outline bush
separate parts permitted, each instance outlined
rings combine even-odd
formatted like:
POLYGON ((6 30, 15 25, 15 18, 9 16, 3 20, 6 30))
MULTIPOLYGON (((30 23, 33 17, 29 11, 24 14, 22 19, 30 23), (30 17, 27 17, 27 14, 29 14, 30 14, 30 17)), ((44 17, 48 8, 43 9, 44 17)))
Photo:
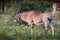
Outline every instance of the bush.
POLYGON ((16 7, 18 6, 19 7, 19 10, 20 12, 24 12, 24 11, 36 10, 36 11, 44 12, 47 8, 48 10, 52 11, 50 10, 51 9, 50 6, 51 6, 51 3, 48 2, 40 2, 40 3, 39 2, 36 2, 36 3, 31 3, 31 2, 21 2, 19 5, 18 4, 16 4, 16 7), (49 7, 50 9, 48 9, 49 7))
POLYGON ((1 31, 0 29, 0 40, 6 40, 7 34, 6 36, 6 31, 1 31))
POLYGON ((30 10, 36 10, 37 11, 43 12, 48 9, 49 11, 52 11, 50 9, 52 9, 50 8, 52 2, 34 2, 34 1, 31 1, 31 2, 27 1, 25 3, 24 1, 21 2, 17 4, 17 3, 12 4, 12 3, 9 4, 5 8, 7 10, 5 12, 9 14, 15 15, 17 13, 18 10, 19 12, 30 11, 30 10), (11 5, 9 6, 9 5, 11 5), (49 8, 49 9, 48 8, 49 8), (8 10, 7 9, 8 9, 8 10))

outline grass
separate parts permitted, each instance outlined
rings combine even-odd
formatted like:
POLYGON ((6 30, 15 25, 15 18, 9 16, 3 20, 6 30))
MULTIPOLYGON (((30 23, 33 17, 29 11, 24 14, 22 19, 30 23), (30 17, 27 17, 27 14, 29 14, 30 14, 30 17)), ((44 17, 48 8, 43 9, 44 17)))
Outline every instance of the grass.
POLYGON ((31 29, 27 29, 25 25, 21 24, 20 26, 17 22, 17 25, 14 25, 13 19, 11 19, 10 15, 8 15, 0 14, 0 40, 60 40, 60 23, 57 23, 53 24, 55 25, 55 34, 53 36, 51 33, 51 29, 49 29, 47 33, 45 33, 44 24, 43 26, 41 25, 42 26, 37 26, 35 25, 33 29, 33 34, 31 36, 31 29))

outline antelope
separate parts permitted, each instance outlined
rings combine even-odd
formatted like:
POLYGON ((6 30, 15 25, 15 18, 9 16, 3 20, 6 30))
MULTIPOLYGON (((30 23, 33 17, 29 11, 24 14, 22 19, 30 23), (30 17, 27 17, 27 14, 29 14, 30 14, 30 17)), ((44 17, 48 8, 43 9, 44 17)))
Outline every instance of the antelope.
POLYGON ((53 8, 53 16, 54 16, 56 11, 60 10, 60 2, 54 2, 52 6, 53 8))
POLYGON ((14 22, 16 22, 20 20, 24 21, 28 23, 28 27, 32 27, 32 29, 34 25, 32 24, 40 25, 40 23, 44 23, 46 31, 47 29, 48 31, 48 24, 50 24, 52 30, 52 34, 54 34, 54 27, 52 22, 53 18, 52 14, 48 12, 41 13, 39 12, 33 11, 29 11, 27 12, 23 12, 16 15, 14 19, 14 22))

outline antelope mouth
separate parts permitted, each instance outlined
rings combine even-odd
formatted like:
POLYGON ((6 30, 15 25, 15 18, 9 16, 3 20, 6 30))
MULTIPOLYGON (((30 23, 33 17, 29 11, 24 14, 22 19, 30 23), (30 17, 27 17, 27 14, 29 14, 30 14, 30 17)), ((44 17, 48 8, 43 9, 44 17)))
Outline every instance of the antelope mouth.
POLYGON ((14 20, 12 21, 16 22, 18 21, 14 20))

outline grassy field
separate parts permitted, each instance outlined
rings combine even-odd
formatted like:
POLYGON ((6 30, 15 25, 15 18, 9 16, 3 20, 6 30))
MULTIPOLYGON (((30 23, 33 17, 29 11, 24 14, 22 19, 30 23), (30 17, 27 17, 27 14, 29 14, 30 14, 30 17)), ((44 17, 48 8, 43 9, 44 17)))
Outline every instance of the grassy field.
POLYGON ((49 26, 49 29, 47 33, 45 33, 44 25, 38 26, 35 25, 33 29, 33 34, 31 36, 31 29, 27 29, 25 25, 23 24, 19 25, 19 23, 18 23, 15 25, 14 26, 13 18, 9 15, 0 14, 0 40, 60 40, 60 23, 56 22, 54 22, 55 30, 55 34, 53 36, 51 33, 51 28, 49 26))

